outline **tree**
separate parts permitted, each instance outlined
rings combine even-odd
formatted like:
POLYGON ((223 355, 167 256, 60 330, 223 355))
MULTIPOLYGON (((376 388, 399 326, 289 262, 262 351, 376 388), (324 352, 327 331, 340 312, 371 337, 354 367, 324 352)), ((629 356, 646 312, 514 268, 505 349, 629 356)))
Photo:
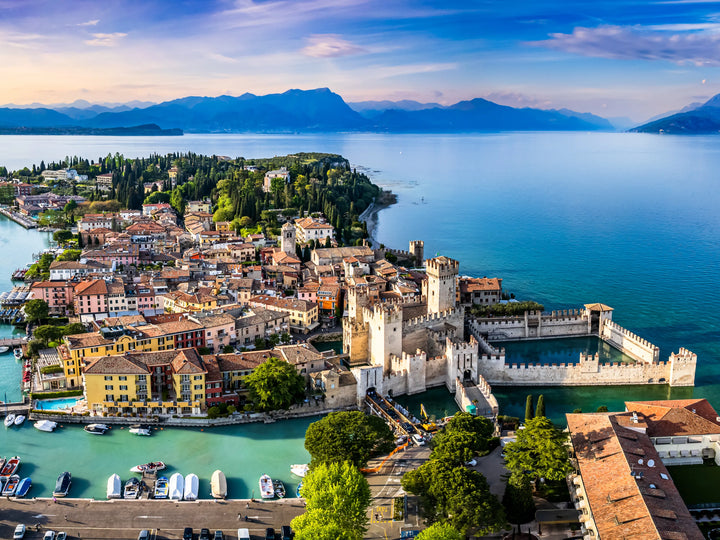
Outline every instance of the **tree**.
POLYGON ((49 309, 48 305, 44 300, 38 299, 34 299, 27 302, 24 307, 25 312, 28 322, 35 323, 47 319, 49 314, 49 309))
POLYGON ((250 398, 259 410, 266 411, 285 409, 304 397, 305 378, 298 374, 293 365, 272 356, 260 365, 249 375, 243 379, 249 390, 250 398))
POLYGON ((534 416, 533 403, 533 399, 532 395, 528 395, 526 398, 525 419, 526 422, 533 418, 534 416))
POLYGON ((418 540, 463 540, 466 538, 462 535, 450 525, 445 523, 435 523, 420 533, 417 537, 418 540))
POLYGON ((544 417, 545 415, 545 410, 544 395, 541 394, 538 398, 535 414, 536 417, 544 417))
POLYGON ((535 505, 532 493, 532 487, 529 480, 526 476, 510 475, 507 481, 506 488, 503 497, 502 503, 505 509, 506 515, 509 522, 515 524, 520 524, 527 523, 533 520, 535 516, 535 505))
POLYGON ((535 481, 541 478, 557 481, 563 480, 572 469, 568 455, 566 444, 567 437, 565 433, 557 429, 547 417, 536 417, 526 422, 525 428, 517 431, 517 441, 505 445, 505 452, 506 468, 512 473, 518 476, 526 475, 530 480, 535 481))
POLYGON ((609 410, 607 406, 603 405, 602 405, 598 407, 596 412, 608 412, 609 410))
POLYGON ((330 463, 348 460, 358 467, 364 467, 370 458, 390 451, 394 446, 394 440, 392 432, 385 422, 379 417, 367 415, 359 411, 344 411, 331 413, 323 418, 311 424, 306 431, 305 446, 312 458, 311 467, 323 463, 330 463))
POLYGON ((73 199, 71 199, 65 204, 64 209, 65 214, 66 214, 71 221, 71 222, 74 221, 73 216, 74 218, 74 213, 78 206, 77 201, 73 199))
POLYGON ((329 539, 344 538, 351 540, 361 540, 367 528, 368 519, 367 509, 371 501, 370 489, 367 481, 351 462, 342 462, 318 464, 312 467, 310 473, 304 478, 301 493, 306 503, 306 512, 292 520, 292 527, 295 531, 297 540, 325 538, 329 539))
POLYGON ((453 465, 461 465, 476 456, 487 453, 489 449, 489 441, 494 431, 494 426, 491 421, 483 417, 477 417, 468 413, 460 412, 455 415, 439 434, 433 438, 433 450, 430 459, 438 459, 453 465))
POLYGON ((53 240, 58 243, 61 244, 68 241, 74 237, 73 233, 68 230, 64 229, 62 230, 58 230, 53 233, 53 240))
POLYGON ((481 473, 463 466, 454 466, 437 459, 430 459, 417 469, 407 472, 402 478, 402 488, 420 497, 424 515, 430 524, 438 522, 448 524, 465 536, 470 532, 478 537, 501 529, 505 524, 504 511, 496 497, 491 493, 486 479, 481 473))
POLYGON ((46 344, 52 341, 55 341, 61 338, 63 334, 63 327, 54 326, 50 325, 43 325, 37 327, 33 332, 33 338, 34 338, 46 344))

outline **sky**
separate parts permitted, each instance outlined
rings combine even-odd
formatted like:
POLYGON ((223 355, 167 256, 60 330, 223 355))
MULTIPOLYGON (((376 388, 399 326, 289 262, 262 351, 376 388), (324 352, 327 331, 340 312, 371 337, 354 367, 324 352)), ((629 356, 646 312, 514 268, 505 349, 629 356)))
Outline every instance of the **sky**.
POLYGON ((0 104, 65 103, 80 99, 95 103, 120 103, 134 100, 158 102, 196 94, 205 96, 278 93, 293 88, 329 87, 348 101, 409 99, 446 105, 480 96, 505 105, 571 109, 611 117, 629 117, 636 122, 707 99, 720 92, 720 0, 604 0, 581 2, 574 0, 437 0, 0 0, 0 104))

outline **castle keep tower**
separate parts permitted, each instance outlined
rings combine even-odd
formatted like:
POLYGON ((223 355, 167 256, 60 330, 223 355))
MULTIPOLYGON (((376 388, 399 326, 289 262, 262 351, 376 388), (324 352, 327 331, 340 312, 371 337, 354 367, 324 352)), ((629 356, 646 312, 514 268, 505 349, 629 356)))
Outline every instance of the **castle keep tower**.
POLYGON ((296 246, 296 233, 294 225, 288 221, 282 226, 281 233, 281 250, 287 254, 295 256, 296 246))
POLYGON ((426 260, 427 284, 427 311, 429 314, 441 312, 456 307, 456 302, 457 279, 459 272, 459 262, 444 256, 426 260))

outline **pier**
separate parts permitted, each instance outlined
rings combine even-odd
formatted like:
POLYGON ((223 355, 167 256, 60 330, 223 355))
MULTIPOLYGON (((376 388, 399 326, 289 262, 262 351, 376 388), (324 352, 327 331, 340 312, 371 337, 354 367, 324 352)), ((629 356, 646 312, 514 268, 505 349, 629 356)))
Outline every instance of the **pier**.
POLYGON ((0 206, 0 213, 15 222, 27 229, 34 229, 38 227, 37 223, 32 219, 28 217, 13 211, 8 208, 4 206, 0 206))

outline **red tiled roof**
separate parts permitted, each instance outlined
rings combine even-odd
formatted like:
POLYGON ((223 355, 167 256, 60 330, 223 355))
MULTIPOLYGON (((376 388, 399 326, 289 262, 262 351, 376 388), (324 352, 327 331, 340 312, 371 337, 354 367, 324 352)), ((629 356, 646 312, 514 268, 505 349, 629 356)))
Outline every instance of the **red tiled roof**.
POLYGON ((672 400, 625 402, 628 411, 640 413, 645 416, 648 424, 648 435, 654 437, 688 435, 720 434, 720 422, 718 414, 706 399, 687 399, 683 400, 672 400))

